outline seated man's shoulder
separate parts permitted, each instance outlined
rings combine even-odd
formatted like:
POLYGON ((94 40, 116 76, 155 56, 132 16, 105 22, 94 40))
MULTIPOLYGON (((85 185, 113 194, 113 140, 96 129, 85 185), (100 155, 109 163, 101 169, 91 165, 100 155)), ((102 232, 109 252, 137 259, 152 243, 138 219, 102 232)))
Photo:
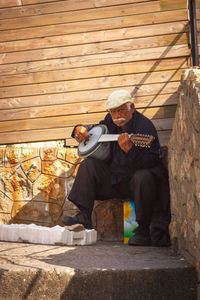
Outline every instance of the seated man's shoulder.
POLYGON ((149 118, 137 111, 136 112, 136 116, 137 116, 136 120, 139 120, 137 121, 147 126, 149 126, 153 128, 155 128, 154 124, 153 124, 152 120, 149 119, 149 118))

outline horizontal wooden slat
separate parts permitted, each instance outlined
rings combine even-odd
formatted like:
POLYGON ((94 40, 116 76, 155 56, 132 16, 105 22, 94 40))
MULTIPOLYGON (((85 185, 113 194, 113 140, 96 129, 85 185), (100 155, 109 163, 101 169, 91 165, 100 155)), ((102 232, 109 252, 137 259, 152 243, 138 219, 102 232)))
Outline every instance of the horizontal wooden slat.
MULTIPOLYGON (((7 144, 15 144, 19 143, 36 142, 47 141, 62 140, 66 137, 71 137, 72 127, 64 127, 62 128, 57 128, 41 130, 18 131, 14 131, 7 133, 1 133, 0 131, 0 144, 4 145, 7 144)), ((73 144, 73 143, 74 142, 70 143, 73 144)))
POLYGON ((0 76, 0 87, 7 86, 27 84, 31 84, 56 81, 63 80, 68 80, 83 79, 95 77, 100 77, 117 75, 132 74, 147 72, 157 71, 162 70, 178 69, 182 69, 187 67, 187 62, 185 58, 178 59, 170 59, 165 62, 163 60, 157 63, 150 61, 146 61, 138 63, 136 62, 131 63, 117 64, 98 66, 89 67, 85 68, 67 69, 56 71, 41 72, 25 74, 13 75, 6 75, 0 76))
POLYGON ((70 0, 62 1, 61 4, 57 1, 53 0, 16 0, 1 0, 1 4, 0 8, 7 7, 3 4, 9 3, 11 4, 7 6, 16 6, 13 4, 21 5, 23 1, 23 6, 14 8, 4 9, 0 10, 0 19, 17 18, 22 18, 20 17, 39 15, 57 13, 65 11, 69 11, 86 9, 91 8, 102 7, 116 5, 132 3, 137 3, 148 2, 152 0, 97 0, 93 1, 83 0, 70 0), (37 6, 33 5, 29 6, 24 6, 28 4, 37 4, 37 6), (56 2, 54 3, 47 3, 49 2, 56 2))
POLYGON ((177 46, 164 47, 160 47, 151 49, 135 50, 131 50, 124 52, 105 53, 75 57, 64 58, 31 62, 5 65, 1 64, 0 67, 0 74, 7 74, 44 71, 51 70, 70 68, 74 67, 75 68, 109 64, 130 62, 137 61, 153 60, 157 59, 159 60, 167 58, 173 58, 177 57, 190 56, 190 51, 187 45, 175 45, 177 46))
POLYGON ((84 33, 93 31, 104 30, 136 26, 140 26, 144 25, 153 24, 166 23, 176 21, 183 21, 187 20, 187 14, 186 10, 175 10, 167 12, 169 11, 142 14, 138 15, 122 17, 111 18, 95 20, 77 22, 71 23, 52 25, 22 29, 16 29, 1 31, 0 34, 0 42, 6 41, 26 39, 34 38, 39 37, 44 37, 63 34, 80 33, 84 33))
MULTIPOLYGON (((51 116, 74 115, 79 114, 83 114, 99 112, 105 112, 105 100, 103 101, 95 101, 83 103, 68 104, 49 106, 44 106, 28 108, 15 109, 11 110, 12 109, 6 110, 0 110, 0 121, 13 120, 18 120, 38 118, 46 117, 51 116), (78 106, 78 111, 77 109, 78 106)), ((168 105, 177 104, 177 96, 171 95, 165 95, 161 97, 162 105, 168 105), (167 104, 168 98, 169 100, 167 104), (169 99, 172 98, 173 100, 169 99)), ((154 99, 154 100, 148 97, 146 99, 151 101, 147 102, 142 107, 141 103, 137 105, 136 101, 136 108, 139 109, 145 110, 150 107, 158 106, 160 103, 154 99)))
POLYGON ((171 134, 171 130, 167 130, 169 131, 159 131, 158 133, 159 139, 161 146, 167 146, 169 142, 171 134))
POLYGON ((41 72, 25 74, 13 75, 6 75, 0 76, 0 86, 5 86, 25 84, 38 83, 57 80, 68 80, 86 78, 108 76, 122 74, 132 74, 156 71, 175 69, 179 70, 180 69, 186 68, 189 66, 187 58, 173 58, 159 61, 152 60, 139 62, 133 62, 121 64, 115 64, 109 65, 95 66, 84 68, 76 68, 76 73, 74 69, 67 69, 56 71, 41 72))
MULTIPOLYGON (((2 99, 0 101, 0 108, 3 109, 21 108, 32 107, 55 105, 75 103, 81 103, 93 101, 99 101, 106 100, 111 92, 113 92, 113 88, 104 89, 100 89, 84 91, 66 92, 68 93, 53 94, 41 95, 22 97, 17 97, 2 99)), ((168 105, 175 104, 177 95, 176 92, 179 82, 171 82, 173 83, 161 84, 154 84, 142 86, 137 90, 137 97, 134 98, 137 107, 144 107, 148 105, 152 106, 156 106, 165 104, 168 105)), ((123 87, 132 92, 134 86, 125 86, 123 87)))
POLYGON ((67 46, 85 44, 91 43, 102 42, 117 40, 121 40, 131 38, 137 38, 169 34, 173 34, 177 33, 188 32, 188 22, 183 21, 181 22, 175 22, 162 24, 158 24, 139 27, 130 27, 119 29, 113 29, 102 31, 89 32, 86 34, 81 33, 68 35, 62 35, 32 39, 21 40, 9 42, 4 42, 0 43, 0 53, 19 51, 30 49, 40 49, 45 48, 67 46))
POLYGON ((7 7, 20 6, 22 5, 20 0, 1 0, 0 3, 0 9, 3 8, 7 7))
MULTIPOLYGON (((155 94, 158 95, 172 93, 176 93, 180 85, 180 84, 179 80, 178 82, 172 82, 156 84, 144 85, 140 85, 142 86, 137 87, 137 97, 149 95, 154 95, 155 97, 155 94)), ((131 86, 131 90, 134 90, 133 86, 131 86)), ((130 90, 130 87, 129 88, 130 90)))
POLYGON ((30 17, 25 17, 0 20, 0 30, 27 28, 48 25, 66 23, 94 20, 125 16, 142 14, 152 12, 156 12, 160 11, 159 1, 148 2, 148 6, 146 3, 134 4, 124 4, 124 5, 100 8, 96 8, 87 10, 83 10, 80 15, 80 10, 74 11, 69 11, 60 13, 56 13, 41 15, 30 17))
MULTIPOLYGON (((28 119, 45 117, 52 116, 72 115, 81 114, 93 113, 97 112, 105 112, 105 100, 103 101, 79 102, 80 103, 58 105, 48 106, 40 106, 38 107, 34 106, 31 108, 22 108, 14 109, 0 110, 0 121, 13 120, 28 119)), ((136 103, 136 107, 145 110, 150 107, 156 106, 158 105, 156 100, 150 98, 150 102, 146 103, 146 105, 137 104, 138 100, 136 103)), ((174 97, 173 100, 169 101, 170 103, 166 104, 168 98, 172 97, 172 95, 166 95, 160 99, 165 100, 162 104, 166 106, 167 105, 176 104, 178 99, 174 97)), ((149 100, 149 96, 147 99, 149 100)))
POLYGON ((157 131, 161 131, 172 130, 174 121, 174 118, 168 118, 166 119, 152 119, 152 121, 157 130, 157 131))
MULTIPOLYGON (((94 6, 95 7, 99 7, 108 5, 115 5, 127 3, 135 3, 148 2, 152 0, 105 0, 95 0, 95 2, 91 1, 94 6)), ((45 2, 50 2, 54 1, 55 3, 55 0, 23 0, 23 4, 39 4, 45 2)), ((76 3, 76 6, 79 6, 80 2, 80 0, 75 0, 77 1, 71 0, 73 1, 68 0, 68 2, 72 2, 72 1, 76 3)))
MULTIPOLYGON (((68 103, 75 103, 91 101, 98 100, 105 100, 114 89, 109 87, 108 89, 104 89, 84 91, 79 91, 57 94, 42 95, 27 97, 16 97, 9 99, 10 98, 0 100, 1 108, 27 107, 33 106, 40 106, 45 103, 47 105, 51 104, 68 103)), ((169 95, 169 98, 173 97, 177 92, 178 87, 180 86, 180 82, 167 82, 169 83, 164 83, 145 85, 140 86, 137 90, 137 96, 135 100, 138 106, 138 102, 142 97, 141 103, 145 102, 144 98, 149 97, 150 101, 156 100, 156 98, 162 95, 169 95)), ((131 84, 131 86, 125 86, 121 87, 124 88, 131 92, 132 92, 134 88, 131 84)))
POLYGON ((105 77, 93 78, 78 80, 73 80, 63 81, 48 83, 43 83, 31 85, 18 86, 4 87, 0 88, 0 98, 6 98, 6 97, 34 95, 48 93, 57 93, 71 91, 85 90, 96 89, 100 86, 106 88, 125 86, 132 85, 132 86, 137 85, 163 82, 176 81, 180 80, 180 78, 182 71, 180 70, 170 70, 170 71, 147 73, 146 75, 142 74, 125 75, 105 77))
POLYGON ((135 106, 136 108, 140 108, 156 106, 170 105, 177 104, 178 96, 178 91, 177 93, 169 94, 162 94, 162 91, 159 91, 159 93, 155 95, 148 96, 148 95, 141 97, 136 97, 134 100, 135 106))
MULTIPOLYGON (((70 138, 73 127, 63 127, 65 128, 47 129, 43 130, 23 131, 18 132, 0 133, 0 144, 4 145, 5 144, 12 144, 32 142, 34 141, 36 142, 47 141, 64 140, 66 136, 66 145, 69 146, 77 146, 78 144, 75 140, 75 139, 70 138)), ((172 130, 167 130, 168 127, 166 127, 166 130, 158 130, 159 137, 161 144, 162 145, 166 145, 168 142, 170 137, 171 131, 172 130)), ((165 118, 164 120, 160 119, 162 120, 158 120, 160 124, 165 123, 165 118)), ((168 120, 172 120, 171 122, 173 123, 173 118, 168 120)))
MULTIPOLYGON (((105 116, 105 112, 100 113, 88 114, 71 115, 55 117, 35 119, 21 120, 8 121, 4 122, 0 122, 0 132, 12 132, 15 127, 15 131, 39 129, 55 128, 73 126, 77 123, 77 120, 79 120, 79 123, 86 124, 92 124, 100 121, 105 116)), ((173 118, 176 110, 176 104, 171 106, 153 107, 154 108, 139 109, 139 111, 149 118, 152 119, 169 118, 173 118)))
POLYGON ((174 118, 176 110, 176 105, 172 105, 170 106, 154 107, 150 108, 146 108, 138 109, 138 111, 146 116, 150 119, 170 118, 174 118))
MULTIPOLYGON (((29 118, 33 118, 50 116, 56 116, 66 114, 64 115, 70 114, 85 113, 99 111, 105 111, 105 101, 98 101, 94 100, 96 101, 91 102, 59 105, 49 106, 41 106, 37 107, 35 106, 31 108, 12 109, 6 110, 0 110, 0 117, 1 121, 6 120, 12 120, 29 118), (77 109, 78 106, 78 111, 77 109)), ((135 102, 135 106, 137 109, 142 108, 158 106, 165 105, 170 105, 177 104, 177 100, 178 96, 177 94, 165 94, 163 95, 158 95, 141 97, 137 97, 135 102)))
POLYGON ((43 59, 48 59, 66 57, 73 57, 83 55, 99 54, 104 53, 109 53, 121 51, 144 49, 159 47, 162 47, 170 45, 180 45, 188 43, 186 33, 182 33, 179 37, 177 34, 173 34, 160 36, 132 39, 128 39, 120 41, 104 42, 96 44, 95 43, 79 46, 81 45, 55 48, 48 49, 27 51, 7 53, 1 60, 1 64, 29 61, 37 61, 43 59))
POLYGON ((187 2, 189 1, 185 0, 160 0, 160 4, 161 10, 171 10, 184 8, 186 9, 188 4, 187 2))
POLYGON ((55 2, 55 0, 23 0, 23 4, 25 5, 36 4, 46 3, 45 4, 52 2, 55 2))

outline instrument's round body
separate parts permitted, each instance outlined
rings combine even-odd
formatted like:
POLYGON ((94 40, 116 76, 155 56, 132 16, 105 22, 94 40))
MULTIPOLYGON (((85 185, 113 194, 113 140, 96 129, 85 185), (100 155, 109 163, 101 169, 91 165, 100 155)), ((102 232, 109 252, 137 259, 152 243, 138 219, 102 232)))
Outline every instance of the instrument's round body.
POLYGON ((102 134, 107 134, 108 132, 107 126, 105 125, 98 125, 89 130, 90 138, 80 143, 78 147, 78 154, 81 158, 92 157, 98 159, 103 160, 107 159, 110 154, 110 143, 108 142, 98 142, 99 139, 102 134))

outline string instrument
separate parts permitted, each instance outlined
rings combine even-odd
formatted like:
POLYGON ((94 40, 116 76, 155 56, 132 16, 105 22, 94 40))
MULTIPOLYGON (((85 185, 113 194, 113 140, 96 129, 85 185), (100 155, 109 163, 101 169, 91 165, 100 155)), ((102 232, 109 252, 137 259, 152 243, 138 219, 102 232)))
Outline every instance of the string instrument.
MULTIPOLYGON (((96 158, 101 160, 105 160, 109 156, 110 152, 110 142, 113 142, 118 140, 119 134, 108 134, 108 130, 106 125, 98 125, 94 127, 89 131, 90 136, 89 137, 89 138, 80 143, 78 147, 78 155, 83 158, 90 157, 96 158)), ((133 134, 129 134, 129 137, 132 142, 135 146, 144 148, 149 148, 154 140, 156 138, 150 135, 139 134, 135 134, 131 133, 133 134)))

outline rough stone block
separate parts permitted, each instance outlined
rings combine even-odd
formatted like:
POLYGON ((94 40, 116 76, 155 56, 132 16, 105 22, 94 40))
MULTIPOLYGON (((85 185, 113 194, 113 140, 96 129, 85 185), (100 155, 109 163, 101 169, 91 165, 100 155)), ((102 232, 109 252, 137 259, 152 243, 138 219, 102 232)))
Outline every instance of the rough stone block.
POLYGON ((111 200, 99 201, 95 201, 95 204, 92 216, 93 224, 98 233, 98 239, 102 240, 113 241, 122 241, 123 239, 123 203, 121 200, 117 199, 109 199, 111 200))
POLYGON ((76 166, 61 160, 57 160, 53 161, 42 161, 42 172, 45 174, 67 178, 71 176, 74 172, 74 170, 76 166))
POLYGON ((18 164, 29 159, 39 156, 39 149, 36 147, 15 147, 14 146, 6 148, 5 153, 5 165, 7 166, 15 164, 18 164))
POLYGON ((41 159, 45 161, 49 161, 56 160, 57 152, 57 148, 55 147, 56 148, 51 147, 47 148, 44 147, 40 149, 40 153, 41 159))
POLYGON ((62 210, 61 206, 56 204, 56 203, 49 202, 29 201, 27 202, 23 201, 13 202, 12 219, 13 222, 20 221, 23 223, 23 221, 32 222, 42 224, 40 223, 45 224, 48 226, 52 226, 58 223, 59 219, 59 218, 62 214, 62 210))
POLYGON ((28 179, 32 182, 33 182, 38 178, 41 173, 41 161, 40 157, 36 157, 36 158, 28 160, 22 163, 21 166, 28 179))
POLYGON ((65 160, 66 154, 67 149, 65 148, 60 148, 62 147, 58 148, 57 154, 57 158, 63 160, 65 160))
POLYGON ((32 198, 32 184, 28 179, 24 173, 20 165, 15 168, 10 168, 2 170, 1 175, 0 189, 11 199, 14 201, 23 200, 31 200, 32 198))

